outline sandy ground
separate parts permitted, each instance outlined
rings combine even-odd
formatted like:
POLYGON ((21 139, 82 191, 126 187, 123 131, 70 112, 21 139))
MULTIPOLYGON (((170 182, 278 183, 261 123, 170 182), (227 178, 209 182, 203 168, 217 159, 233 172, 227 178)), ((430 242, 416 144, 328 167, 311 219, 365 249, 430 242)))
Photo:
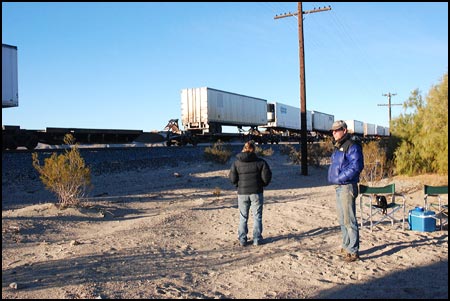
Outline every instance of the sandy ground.
MULTIPOLYGON (((372 231, 361 229, 360 262, 345 263, 338 253, 340 246, 340 233, 335 212, 334 188, 326 182, 326 168, 309 168, 309 176, 302 176, 300 167, 288 163, 286 157, 276 154, 266 158, 273 170, 273 181, 266 191, 263 218, 265 244, 258 246, 239 247, 237 237, 238 212, 236 191, 227 178, 229 166, 203 162, 175 168, 151 169, 93 177, 96 196, 86 201, 84 208, 59 210, 52 204, 54 197, 41 189, 14 186, 2 187, 2 198, 17 201, 33 199, 36 205, 27 205, 14 210, 2 210, 2 298, 67 298, 71 299, 90 298, 303 298, 448 298, 448 231, 422 232, 401 229, 401 223, 382 223, 372 231)), ((447 178, 429 176, 414 178, 394 178, 398 191, 407 194, 407 211, 423 204, 423 184, 446 184, 447 178)), ((250 239, 253 222, 251 217, 249 225, 250 239)))

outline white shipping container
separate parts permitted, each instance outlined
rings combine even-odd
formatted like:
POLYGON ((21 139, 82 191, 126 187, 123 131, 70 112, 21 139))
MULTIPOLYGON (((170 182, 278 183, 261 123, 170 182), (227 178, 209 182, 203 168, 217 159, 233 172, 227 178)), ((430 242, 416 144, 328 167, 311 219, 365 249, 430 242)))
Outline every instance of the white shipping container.
MULTIPOLYGON (((374 125, 376 124, 364 123, 364 136, 374 136, 378 133, 377 132, 379 126, 374 125)), ((383 131, 384 133, 384 130, 383 131)))
POLYGON ((213 125, 242 126, 259 126, 267 124, 267 100, 238 94, 205 87, 199 88, 189 88, 181 90, 181 110, 182 124, 186 130, 201 130, 205 133, 212 132, 213 125))
POLYGON ((347 128, 349 133, 354 134, 364 134, 364 123, 360 121, 356 120, 346 120, 347 128))
MULTIPOLYGON (((268 122, 267 127, 281 128, 291 130, 301 130, 301 110, 296 107, 284 104, 277 102, 273 102, 275 103, 270 103, 268 107, 273 104, 273 113, 269 109, 267 113, 268 122)), ((306 127, 308 131, 312 130, 312 112, 307 110, 306 119, 307 124, 306 127)))
POLYGON ((376 134, 380 136, 387 136, 386 133, 385 127, 377 125, 376 128, 376 134))
POLYGON ((17 55, 17 47, 5 44, 2 44, 2 108, 11 107, 18 107, 18 78, 17 55))
POLYGON ((315 131, 329 131, 331 128, 334 122, 334 115, 329 114, 316 111, 312 111, 312 129, 315 131))

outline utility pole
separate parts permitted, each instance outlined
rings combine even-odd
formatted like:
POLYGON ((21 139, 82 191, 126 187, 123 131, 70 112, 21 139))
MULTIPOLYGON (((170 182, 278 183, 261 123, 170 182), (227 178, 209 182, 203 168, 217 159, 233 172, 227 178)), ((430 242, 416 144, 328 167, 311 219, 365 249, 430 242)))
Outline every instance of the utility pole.
POLYGON ((391 94, 390 92, 386 94, 382 94, 382 96, 387 96, 388 98, 388 104, 378 104, 378 106, 388 106, 389 122, 389 127, 391 127, 391 106, 398 105, 403 105, 401 104, 392 104, 391 101, 391 97, 397 95, 396 93, 391 94))
POLYGON ((282 15, 276 15, 273 19, 278 19, 293 16, 297 16, 298 22, 299 51, 300 71, 300 95, 301 97, 300 102, 301 114, 300 118, 301 130, 301 165, 302 175, 308 175, 307 156, 307 125, 306 94, 305 73, 304 50, 303 20, 303 14, 307 14, 329 10, 331 10, 330 6, 307 11, 302 11, 302 2, 298 2, 298 11, 295 13, 286 13, 282 15))

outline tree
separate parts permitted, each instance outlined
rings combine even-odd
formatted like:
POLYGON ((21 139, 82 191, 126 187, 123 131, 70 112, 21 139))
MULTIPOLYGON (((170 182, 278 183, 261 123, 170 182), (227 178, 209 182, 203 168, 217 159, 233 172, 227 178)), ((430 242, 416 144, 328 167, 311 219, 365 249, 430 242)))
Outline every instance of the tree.
POLYGON ((426 101, 423 100, 418 89, 414 90, 409 98, 403 105, 405 112, 391 122, 391 134, 400 140, 399 146, 394 153, 395 167, 398 174, 414 175, 418 174, 429 173, 448 174, 448 73, 445 73, 440 83, 432 87, 426 97, 426 101), (407 110, 411 110, 411 113, 406 113, 407 110))

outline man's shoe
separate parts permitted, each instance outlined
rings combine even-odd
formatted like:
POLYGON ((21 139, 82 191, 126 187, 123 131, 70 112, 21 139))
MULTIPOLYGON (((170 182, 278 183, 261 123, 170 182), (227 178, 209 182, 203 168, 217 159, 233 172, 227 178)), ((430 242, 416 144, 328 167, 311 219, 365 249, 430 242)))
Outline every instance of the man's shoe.
POLYGON ((247 244, 247 242, 240 241, 239 244, 241 247, 245 247, 247 244))
POLYGON ((351 262, 358 261, 360 259, 358 253, 349 253, 344 257, 344 261, 347 262, 351 262))

